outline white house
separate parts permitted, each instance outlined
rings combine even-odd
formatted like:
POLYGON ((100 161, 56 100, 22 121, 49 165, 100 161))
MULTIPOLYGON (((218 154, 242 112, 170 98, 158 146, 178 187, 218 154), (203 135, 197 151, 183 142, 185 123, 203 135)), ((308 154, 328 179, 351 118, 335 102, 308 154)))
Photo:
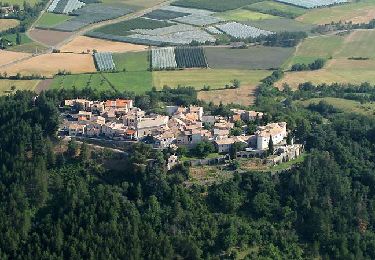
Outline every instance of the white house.
POLYGON ((273 144, 278 144, 284 140, 287 136, 287 128, 286 130, 287 123, 285 122, 280 122, 278 123, 272 123, 265 126, 258 127, 257 131, 255 132, 257 139, 257 149, 259 150, 263 150, 268 149, 270 138, 272 138, 273 144))

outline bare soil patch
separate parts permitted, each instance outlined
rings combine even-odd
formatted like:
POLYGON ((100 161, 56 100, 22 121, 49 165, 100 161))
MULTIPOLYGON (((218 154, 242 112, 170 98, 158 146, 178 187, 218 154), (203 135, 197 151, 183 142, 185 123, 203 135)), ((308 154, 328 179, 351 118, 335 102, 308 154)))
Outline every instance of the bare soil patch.
POLYGON ((198 94, 198 99, 203 100, 207 102, 212 102, 217 105, 221 103, 226 104, 234 103, 247 106, 252 105, 255 99, 255 95, 256 87, 255 85, 249 85, 245 86, 241 86, 240 88, 236 89, 213 90, 211 91, 200 91, 198 94))
POLYGON ((4 66, 4 65, 8 64, 17 60, 27 57, 32 55, 26 53, 14 52, 10 51, 0 50, 0 66, 4 66))
POLYGON ((31 58, 9 66, 6 66, 0 69, 0 72, 6 72, 10 75, 14 75, 21 72, 21 75, 27 75, 38 74, 49 77, 55 75, 60 71, 64 70, 68 72, 75 73, 96 72, 96 70, 93 59, 92 55, 88 54, 81 54, 62 53, 58 54, 45 54, 31 58))
POLYGON ((35 92, 39 94, 40 93, 43 91, 48 90, 50 86, 53 81, 53 79, 47 79, 40 81, 36 87, 35 90, 35 92))
POLYGON ((69 32, 64 32, 51 30, 33 29, 32 29, 29 33, 32 38, 38 42, 42 43, 48 46, 54 46, 62 42, 74 34, 75 33, 69 32))
POLYGON ((139 45, 127 43, 117 42, 99 39, 83 36, 78 36, 70 42, 60 48, 60 52, 69 52, 80 53, 90 51, 91 53, 94 49, 100 52, 105 52, 103 51, 112 52, 125 52, 142 51, 147 49, 148 47, 143 45, 139 45))

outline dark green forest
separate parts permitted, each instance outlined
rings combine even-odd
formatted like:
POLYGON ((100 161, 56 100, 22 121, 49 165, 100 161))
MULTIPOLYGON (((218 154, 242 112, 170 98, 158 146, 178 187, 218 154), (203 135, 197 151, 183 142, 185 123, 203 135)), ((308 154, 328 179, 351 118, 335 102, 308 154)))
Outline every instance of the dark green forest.
MULTIPOLYGON (((234 259, 238 258, 255 259, 375 259, 375 118, 339 112, 325 104, 307 108, 297 107, 293 101, 305 97, 329 95, 329 87, 306 85, 293 93, 287 89, 279 91, 271 85, 280 76, 277 72, 263 81, 258 90, 257 107, 268 114, 270 120, 286 120, 298 142, 304 142, 308 153, 304 162, 293 169, 274 175, 256 172, 240 174, 234 172, 231 180, 208 187, 185 187, 183 183, 188 177, 188 168, 180 166, 167 173, 164 154, 144 144, 133 145, 131 155, 122 162, 121 170, 109 170, 103 164, 112 155, 89 150, 86 144, 70 142, 65 152, 57 153, 58 104, 70 95, 106 98, 109 94, 92 93, 88 90, 78 93, 52 91, 38 95, 31 92, 20 92, 0 99, 0 259, 234 259)), ((175 101, 185 105, 196 102, 196 94, 190 89, 155 91, 135 98, 136 104, 150 110, 159 102, 175 101)), ((374 88, 354 86, 341 91, 342 97, 357 90, 371 92, 374 88)), ((227 107, 207 105, 213 112, 221 113, 227 111, 227 107)))

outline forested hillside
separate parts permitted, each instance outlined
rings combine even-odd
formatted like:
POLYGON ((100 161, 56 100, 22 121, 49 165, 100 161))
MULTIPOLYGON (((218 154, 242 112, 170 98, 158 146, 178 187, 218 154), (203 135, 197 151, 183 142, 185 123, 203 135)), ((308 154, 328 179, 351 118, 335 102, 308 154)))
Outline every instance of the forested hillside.
MULTIPOLYGON (((324 103, 306 108, 297 108, 293 101, 297 96, 322 92, 313 88, 292 93, 287 90, 282 92, 270 87, 274 79, 270 78, 261 86, 258 96, 258 106, 269 112, 271 118, 287 120, 299 142, 305 142, 308 153, 306 160, 300 166, 277 175, 250 172, 243 174, 233 172, 234 176, 230 181, 209 187, 184 187, 183 182, 188 177, 188 169, 182 166, 168 173, 165 164, 165 155, 144 144, 133 145, 131 156, 122 163, 121 170, 107 170, 104 163, 111 155, 90 150, 87 145, 71 142, 62 154, 59 150, 55 135, 58 125, 58 113, 57 106, 66 93, 49 92, 38 96, 30 92, 19 92, 11 97, 0 97, 0 259, 218 259, 223 258, 274 259, 298 259, 313 258, 334 259, 375 259, 375 253, 375 120, 371 117, 341 113, 324 103)), ((138 105, 150 106, 157 93, 135 98, 138 105)))

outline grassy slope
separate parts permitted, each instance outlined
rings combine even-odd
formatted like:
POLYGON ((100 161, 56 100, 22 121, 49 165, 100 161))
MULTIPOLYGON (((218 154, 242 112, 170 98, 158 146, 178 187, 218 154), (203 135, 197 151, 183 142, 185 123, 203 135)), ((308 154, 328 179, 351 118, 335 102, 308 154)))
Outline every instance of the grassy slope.
POLYGON ((205 85, 209 85, 212 89, 223 88, 233 80, 236 79, 240 80, 242 85, 251 85, 256 84, 262 79, 271 73, 269 71, 259 70, 254 71, 248 70, 234 70, 212 69, 194 69, 192 70, 170 71, 161 71, 153 72, 153 82, 154 86, 160 89, 165 85, 173 87, 177 87, 178 85, 191 86, 195 87, 197 89, 202 89, 205 85))
MULTIPOLYGON (((355 21, 360 17, 364 17, 368 15, 370 10, 375 10, 375 1, 371 0, 362 0, 362 1, 349 4, 342 5, 336 6, 329 8, 321 8, 312 10, 296 19, 302 22, 312 24, 326 24, 334 21, 334 22, 354 20, 355 21)), ((371 17, 368 18, 371 19, 371 17)))
POLYGON ((42 17, 39 20, 37 26, 42 27, 53 27, 61 23, 71 19, 72 17, 67 15, 50 13, 44 13, 42 17))
POLYGON ((265 19, 269 19, 278 18, 275 16, 271 15, 252 11, 243 9, 234 9, 236 10, 232 10, 224 12, 218 13, 216 16, 220 17, 226 20, 241 21, 261 20, 265 19))
POLYGON ((375 115, 375 103, 370 103, 362 104, 359 102, 351 100, 337 98, 327 97, 325 98, 317 98, 311 99, 304 101, 299 101, 302 105, 307 106, 314 103, 314 104, 318 103, 323 100, 327 102, 329 104, 333 106, 343 112, 350 113, 362 114, 367 115, 375 115))

